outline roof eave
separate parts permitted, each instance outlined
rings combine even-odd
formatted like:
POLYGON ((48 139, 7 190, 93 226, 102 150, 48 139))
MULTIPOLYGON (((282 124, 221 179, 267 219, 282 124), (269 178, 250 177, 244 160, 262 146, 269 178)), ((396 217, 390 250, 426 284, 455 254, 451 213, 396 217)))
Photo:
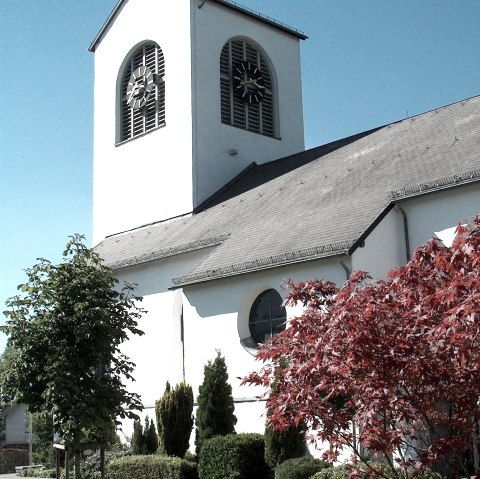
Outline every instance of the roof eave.
MULTIPOLYGON (((265 15, 261 14, 230 0, 212 0, 213 2, 238 12, 283 31, 302 40, 305 40, 309 37, 301 31, 265 15)), ((95 52, 96 49, 106 31, 114 20, 118 13, 123 7, 127 0, 119 0, 100 30, 88 48, 88 51, 95 52)))
POLYGON ((263 23, 267 24, 285 32, 286 33, 296 37, 299 39, 304 40, 308 39, 308 36, 303 32, 299 30, 274 19, 266 15, 260 13, 241 5, 234 1, 230 0, 210 0, 216 3, 255 19, 263 23))
POLYGON ((106 31, 114 20, 118 13, 126 2, 128 0, 119 0, 100 30, 88 48, 88 52, 89 51, 94 53, 103 36, 106 31))
POLYGON ((172 285, 169 289, 173 290, 179 288, 231 277, 292 265, 298 264, 321 259, 349 255, 349 251, 353 242, 345 241, 337 244, 327 245, 318 248, 308 248, 308 250, 318 249, 318 252, 301 256, 304 251, 283 253, 267 258, 259 258, 245 263, 230 265, 213 270, 206 270, 172 279, 172 285))

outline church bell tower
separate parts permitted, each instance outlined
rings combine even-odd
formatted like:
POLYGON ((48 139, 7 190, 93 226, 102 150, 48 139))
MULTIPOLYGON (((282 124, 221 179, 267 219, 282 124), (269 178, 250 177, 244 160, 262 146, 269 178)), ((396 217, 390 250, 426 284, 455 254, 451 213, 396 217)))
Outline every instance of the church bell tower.
POLYGON ((203 202, 253 162, 260 164, 303 150, 304 142, 300 61, 300 40, 307 38, 300 32, 227 0, 120 0, 89 48, 95 55, 94 128, 94 245, 107 236, 190 213, 203 202))

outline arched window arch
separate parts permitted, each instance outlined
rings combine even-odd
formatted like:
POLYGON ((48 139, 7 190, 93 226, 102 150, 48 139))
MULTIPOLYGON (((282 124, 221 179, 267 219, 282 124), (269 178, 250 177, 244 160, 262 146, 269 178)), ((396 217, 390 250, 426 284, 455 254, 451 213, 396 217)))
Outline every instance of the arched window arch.
POLYGON ((286 322, 286 313, 281 296, 275 289, 269 289, 264 291, 256 298, 251 307, 249 317, 249 327, 251 336, 257 344, 262 343, 271 337, 285 330, 286 322))
POLYGON ((119 141, 122 142, 141 135, 161 126, 165 126, 165 64, 162 50, 155 42, 147 42, 136 49, 126 62, 122 75, 119 95, 120 105, 120 128, 119 141))
POLYGON ((265 58, 256 46, 243 39, 232 39, 224 45, 220 57, 221 112, 221 122, 268 136, 275 137, 274 86, 271 71, 265 58))

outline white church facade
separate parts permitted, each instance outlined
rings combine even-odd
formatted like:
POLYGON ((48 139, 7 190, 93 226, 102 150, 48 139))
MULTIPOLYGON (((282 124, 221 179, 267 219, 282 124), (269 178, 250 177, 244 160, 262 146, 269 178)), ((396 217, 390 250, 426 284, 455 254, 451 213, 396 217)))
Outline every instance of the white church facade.
POLYGON ((89 49, 95 54, 94 199, 94 247, 120 280, 137 283, 146 313, 139 326, 146 334, 127 343, 126 352, 136 364, 134 388, 141 396, 148 415, 167 383, 189 382, 197 395, 205 364, 220 350, 226 361, 235 401, 238 432, 264 432, 263 403, 256 398, 263 391, 240 385, 242 377, 259 366, 253 358, 257 345, 283 329, 294 311, 280 305, 288 293, 281 286, 286 282, 322 278, 342 284, 354 270, 367 270, 375 277, 384 277, 388 269, 405 263, 415 248, 439 232, 480 212, 480 96, 315 148, 304 151, 300 50, 305 34, 226 0, 179 0, 170 3, 153 0, 120 0, 89 49))

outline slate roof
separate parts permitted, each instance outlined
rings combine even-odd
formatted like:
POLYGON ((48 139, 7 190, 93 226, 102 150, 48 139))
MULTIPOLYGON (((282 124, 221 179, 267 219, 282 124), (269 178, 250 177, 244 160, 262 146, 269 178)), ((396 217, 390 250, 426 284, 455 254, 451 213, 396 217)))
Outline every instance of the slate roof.
POLYGON ((116 269, 201 249, 209 248, 202 262, 186 275, 172 280, 172 288, 329 256, 351 254, 372 228, 396 201, 437 190, 480 181, 480 96, 463 101, 316 148, 261 165, 254 164, 191 214, 177 219, 157 223, 108 237, 95 248, 107 264, 116 269))

